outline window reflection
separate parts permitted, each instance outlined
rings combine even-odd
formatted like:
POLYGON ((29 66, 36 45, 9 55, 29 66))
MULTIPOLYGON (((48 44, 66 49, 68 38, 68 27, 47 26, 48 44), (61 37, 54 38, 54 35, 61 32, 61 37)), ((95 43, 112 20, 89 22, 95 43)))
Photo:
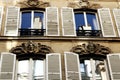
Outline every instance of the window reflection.
POLYGON ((91 60, 85 60, 81 61, 80 66, 80 68, 82 80, 107 80, 106 72, 105 68, 104 61, 102 61, 90 59, 91 60))
POLYGON ((29 60, 25 60, 23 61, 19 61, 18 64, 18 80, 29 80, 29 76, 28 78, 29 74, 29 60))
POLYGON ((18 69, 17 80, 44 80, 44 61, 42 60, 37 60, 29 59, 31 60, 26 60, 18 61, 18 69))
POLYGON ((34 71, 33 76, 34 80, 43 80, 44 78, 44 65, 43 67, 44 63, 43 60, 35 60, 34 63, 33 67, 34 67, 33 73, 34 71))

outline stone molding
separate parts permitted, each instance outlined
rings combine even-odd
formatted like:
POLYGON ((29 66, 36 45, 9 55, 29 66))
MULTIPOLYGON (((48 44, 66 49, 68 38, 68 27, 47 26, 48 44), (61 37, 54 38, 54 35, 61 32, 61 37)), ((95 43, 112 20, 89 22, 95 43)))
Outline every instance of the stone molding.
POLYGON ((69 51, 76 53, 80 55, 88 54, 92 54, 95 55, 93 54, 97 55, 106 56, 108 54, 112 53, 110 49, 109 48, 99 44, 96 44, 92 42, 88 42, 88 44, 86 44, 78 45, 74 47, 69 51))
POLYGON ((44 45, 43 45, 40 43, 35 43, 31 41, 30 41, 26 43, 22 43, 21 45, 14 47, 10 50, 10 52, 16 54, 17 56, 27 54, 38 54, 45 55, 51 53, 53 53, 53 49, 52 51, 51 47, 44 45))

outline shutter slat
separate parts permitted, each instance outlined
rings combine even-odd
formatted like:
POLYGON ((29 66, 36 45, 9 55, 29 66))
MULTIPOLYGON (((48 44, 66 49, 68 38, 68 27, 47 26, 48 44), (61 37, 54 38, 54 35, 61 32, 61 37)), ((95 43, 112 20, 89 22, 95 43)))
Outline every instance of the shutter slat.
POLYGON ((2 20, 3 8, 4 7, 0 6, 0 29, 1 31, 2 21, 2 20))
POLYGON ((117 27, 119 37, 120 35, 120 21, 119 23, 120 19, 120 9, 113 9, 113 12, 115 20, 115 21, 117 27))
POLYGON ((15 54, 4 52, 2 52, 1 54, 1 58, 0 62, 1 60, 0 67, 0 80, 14 80, 14 76, 15 66, 16 57, 15 54))
POLYGON ((77 54, 70 52, 65 52, 64 55, 65 61, 65 65, 66 71, 65 69, 66 73, 66 80, 81 80, 80 77, 80 68, 79 70, 80 66, 79 68, 80 63, 79 62, 79 58, 77 54))
POLYGON ((10 6, 9 8, 8 6, 6 19, 5 32, 5 36, 17 36, 18 34, 19 20, 19 14, 20 8, 12 6, 10 6))
POLYGON ((54 7, 47 7, 46 10, 46 24, 47 34, 46 32, 47 36, 59 36, 59 21, 58 17, 59 19, 58 12, 58 8, 54 7))
POLYGON ((104 37, 116 37, 115 31, 114 28, 112 19, 109 8, 100 8, 102 9, 98 9, 98 10, 100 21, 102 32, 104 37))
POLYGON ((117 62, 120 62, 120 54, 109 54, 107 57, 110 71, 111 76, 112 80, 119 80, 120 78, 120 63, 117 62))
POLYGON ((66 8, 62 8, 61 12, 62 16, 62 21, 63 35, 66 36, 76 36, 75 26, 75 22, 74 17, 73 10, 74 9, 70 8, 64 7, 66 8))
POLYGON ((46 60, 47 62, 47 80, 62 80, 61 66, 61 57, 59 53, 50 53, 52 54, 47 54, 46 60))

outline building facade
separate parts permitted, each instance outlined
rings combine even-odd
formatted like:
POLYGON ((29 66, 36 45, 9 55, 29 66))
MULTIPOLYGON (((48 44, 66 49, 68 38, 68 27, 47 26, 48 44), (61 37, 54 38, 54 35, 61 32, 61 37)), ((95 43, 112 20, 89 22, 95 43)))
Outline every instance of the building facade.
POLYGON ((0 0, 0 80, 120 80, 120 22, 119 24, 120 17, 120 0, 0 0))

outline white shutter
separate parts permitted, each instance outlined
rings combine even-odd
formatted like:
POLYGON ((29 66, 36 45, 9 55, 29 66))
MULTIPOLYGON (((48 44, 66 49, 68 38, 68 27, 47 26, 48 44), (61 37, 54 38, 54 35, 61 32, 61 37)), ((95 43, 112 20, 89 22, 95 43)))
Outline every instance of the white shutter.
POLYGON ((81 80, 80 73, 80 65, 79 58, 78 54, 70 52, 65 52, 64 55, 65 62, 65 66, 66 70, 65 69, 66 73, 66 80, 81 80))
POLYGON ((120 36, 120 21, 119 23, 120 19, 120 9, 115 8, 117 9, 113 9, 113 13, 114 15, 115 21, 117 28, 119 36, 120 36))
POLYGON ((52 54, 47 54, 46 60, 47 62, 46 66, 47 64, 47 71, 46 69, 47 75, 47 80, 62 80, 62 76, 61 67, 61 57, 59 53, 50 53, 52 54))
POLYGON ((19 18, 19 14, 20 8, 12 6, 11 6, 7 8, 6 20, 5 29, 5 36, 17 36, 18 34, 19 18))
POLYGON ((100 8, 102 9, 98 9, 98 13, 99 15, 100 21, 102 32, 104 37, 116 37, 115 31, 114 28, 112 19, 109 8, 100 8))
POLYGON ((0 8, 0 29, 1 31, 2 21, 3 11, 3 7, 1 5, 0 8))
POLYGON ((1 54, 0 65, 0 80, 14 80, 15 64, 16 58, 15 54, 10 53, 6 52, 2 52, 1 54))
POLYGON ((47 7, 46 10, 46 31, 47 29, 46 34, 48 36, 59 36, 59 19, 58 12, 58 8, 54 7, 47 7))
POLYGON ((110 75, 112 80, 120 80, 120 53, 118 54, 109 54, 107 57, 110 71, 110 75))
POLYGON ((76 36, 76 31, 74 30, 76 30, 75 26, 75 22, 74 18, 73 9, 72 8, 64 7, 64 9, 63 7, 61 11, 62 21, 62 27, 63 35, 66 36, 76 36))

